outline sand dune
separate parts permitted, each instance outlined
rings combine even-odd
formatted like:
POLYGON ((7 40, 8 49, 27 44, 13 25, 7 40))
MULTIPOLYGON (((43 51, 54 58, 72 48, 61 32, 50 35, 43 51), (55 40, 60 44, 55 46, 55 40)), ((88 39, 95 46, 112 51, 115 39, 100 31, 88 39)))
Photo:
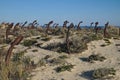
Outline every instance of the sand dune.
POLYGON ((99 46, 106 43, 104 41, 104 40, 93 41, 89 43, 88 44, 88 49, 81 53, 77 54, 72 54, 68 55, 69 54, 61 53, 62 54, 55 52, 51 51, 38 48, 34 47, 32 47, 32 48, 28 50, 28 54, 26 52, 26 56, 27 55, 29 55, 33 57, 33 60, 37 61, 42 58, 46 56, 46 55, 50 55, 52 59, 53 58, 56 58, 61 55, 66 55, 69 57, 66 59, 65 59, 67 62, 72 64, 75 65, 71 72, 67 71, 66 71, 59 73, 57 73, 54 69, 59 65, 52 65, 48 63, 45 64, 47 65, 40 67, 36 68, 38 69, 33 70, 33 72, 31 74, 35 75, 32 78, 32 80, 88 80, 92 77, 88 75, 90 74, 88 73, 87 75, 83 75, 83 72, 96 69, 100 68, 104 68, 105 67, 110 68, 112 67, 116 69, 117 71, 117 73, 114 79, 112 80, 118 80, 120 79, 119 74, 120 76, 120 59, 119 55, 120 57, 120 52, 118 51, 120 48, 115 44, 120 44, 119 41, 119 40, 110 39, 111 43, 110 45, 103 47, 99 46), (84 57, 85 58, 91 55, 92 54, 99 54, 106 57, 107 59, 105 61, 101 62, 97 61, 98 62, 91 63, 84 61, 84 57), (34 49, 36 49, 39 51, 34 53, 33 53, 30 51, 34 49))

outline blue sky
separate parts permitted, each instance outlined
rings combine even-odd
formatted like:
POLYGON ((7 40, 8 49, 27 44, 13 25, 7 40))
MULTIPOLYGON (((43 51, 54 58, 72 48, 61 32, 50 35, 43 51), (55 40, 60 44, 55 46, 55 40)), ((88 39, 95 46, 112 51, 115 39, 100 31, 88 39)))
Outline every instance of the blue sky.
POLYGON ((28 22, 32 22, 34 20, 38 20, 39 24, 42 25, 49 22, 51 20, 52 20, 56 23, 59 23, 61 26, 63 23, 63 21, 67 20, 70 22, 74 22, 72 23, 77 24, 82 20, 83 22, 84 23, 80 25, 90 25, 90 22, 94 22, 98 21, 99 23, 99 25, 103 25, 108 21, 109 21, 111 25, 115 25, 120 26, 120 0, 0 0, 0 22, 4 22, 2 21, 9 22, 23 22, 27 20, 28 22))

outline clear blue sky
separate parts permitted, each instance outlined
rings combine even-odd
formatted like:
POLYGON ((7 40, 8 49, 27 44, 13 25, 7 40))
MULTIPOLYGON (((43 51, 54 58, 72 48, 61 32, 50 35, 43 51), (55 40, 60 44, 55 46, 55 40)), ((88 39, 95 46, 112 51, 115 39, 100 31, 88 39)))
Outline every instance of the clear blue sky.
POLYGON ((39 24, 43 25, 43 24, 47 23, 51 20, 55 20, 53 21, 62 25, 63 21, 68 20, 69 22, 73 22, 74 24, 78 24, 78 22, 82 20, 83 22, 84 23, 80 25, 90 25, 90 21, 91 22, 99 21, 100 25, 104 25, 107 21, 109 21, 111 25, 115 25, 120 26, 120 0, 0 0, 0 22, 4 22, 2 21, 9 22, 23 22, 27 20, 29 22, 31 22, 36 19, 37 21, 38 19, 39 24))

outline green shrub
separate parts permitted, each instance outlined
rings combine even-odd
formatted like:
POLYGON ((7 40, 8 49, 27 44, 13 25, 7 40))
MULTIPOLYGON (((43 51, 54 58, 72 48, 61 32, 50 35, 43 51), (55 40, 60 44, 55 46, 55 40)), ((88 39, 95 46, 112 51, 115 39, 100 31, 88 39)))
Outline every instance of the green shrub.
POLYGON ((50 37, 45 37, 40 40, 44 41, 48 41, 52 38, 50 37))
POLYGON ((30 62, 28 62, 28 58, 27 57, 23 57, 23 55, 21 58, 21 56, 17 54, 19 56, 15 57, 15 55, 12 61, 11 61, 9 65, 7 65, 3 62, 0 63, 0 80, 27 80, 28 76, 29 77, 31 76, 29 75, 31 70, 33 69, 31 64, 27 64, 30 62))
POLYGON ((39 60, 37 64, 38 67, 45 66, 46 66, 47 62, 46 59, 43 58, 39 60))
POLYGON ((23 61, 25 66, 30 66, 31 65, 31 61, 30 57, 26 57, 26 56, 21 60, 23 61))
POLYGON ((65 64, 61 66, 60 66, 55 69, 57 73, 58 72, 59 73, 60 72, 67 71, 71 71, 71 69, 75 66, 71 64, 66 64, 68 65, 65 64))
POLYGON ((108 40, 110 39, 105 38, 103 39, 107 45, 110 45, 112 43, 108 40))
POLYGON ((103 78, 107 79, 108 77, 108 80, 110 76, 110 78, 113 77, 115 75, 116 71, 114 68, 99 68, 101 69, 94 70, 92 75, 94 79, 105 79, 103 78))
POLYGON ((36 49, 32 50, 32 52, 39 52, 37 51, 39 50, 36 49))
MULTIPOLYGON (((99 40, 103 38, 101 34, 96 35, 92 33, 91 34, 87 34, 79 33, 81 34, 74 35, 69 37, 69 49, 70 53, 80 53, 85 50, 87 49, 87 43, 89 43, 91 41, 95 40, 99 40)), ((66 42, 62 42, 64 43, 51 43, 49 44, 45 47, 43 48, 46 49, 54 51, 59 52, 59 53, 64 52, 68 53, 67 46, 66 42)))
POLYGON ((1 38, 0 39, 0 44, 6 43, 5 39, 1 38))
POLYGON ((64 55, 58 57, 61 59, 65 59, 69 57, 65 55, 64 55))
POLYGON ((54 59, 50 59, 49 62, 51 65, 58 65, 67 63, 64 59, 58 58, 52 58, 54 59))
POLYGON ((35 40, 24 40, 23 45, 26 46, 31 46, 35 44, 36 43, 38 42, 35 40))
POLYGON ((51 57, 50 55, 47 55, 43 58, 46 59, 47 59, 51 57))
POLYGON ((35 30, 36 29, 31 29, 30 31, 29 29, 29 34, 31 34, 31 36, 36 36, 40 34, 39 31, 35 30))
POLYGON ((13 40, 9 38, 5 40, 7 44, 11 43, 12 41, 13 40))
POLYGON ((109 39, 106 38, 102 39, 106 42, 109 42, 109 39))
POLYGON ((94 53, 92 56, 91 54, 88 58, 89 63, 90 62, 97 61, 104 61, 106 58, 103 56, 101 56, 97 54, 95 55, 94 53))
POLYGON ((61 35, 57 38, 64 38, 66 36, 63 35, 61 35))
POLYGON ((103 45, 99 45, 102 47, 108 46, 105 44, 101 44, 103 45))
POLYGON ((65 34, 65 33, 64 29, 58 28, 59 29, 54 29, 54 32, 53 30, 52 34, 57 35, 65 34))
POLYGON ((100 40, 104 37, 100 34, 96 34, 98 35, 92 33, 90 34, 89 35, 90 39, 91 37, 91 41, 96 40, 100 40))
POLYGON ((13 56, 12 61, 17 62, 19 62, 23 59, 24 55, 24 53, 27 51, 21 51, 23 52, 15 53, 13 56))
MULTIPOLYGON (((89 41, 88 37, 78 38, 80 37, 74 37, 72 38, 71 39, 69 44, 70 48, 70 52, 73 53, 79 53, 85 50, 86 48, 87 50, 87 44, 89 41)), ((44 48, 49 50, 56 51, 60 53, 63 52, 67 52, 65 53, 69 52, 67 50, 67 46, 66 42, 62 42, 64 43, 52 43, 48 45, 45 47, 44 48)))
POLYGON ((120 40, 119 37, 113 37, 113 39, 118 40, 120 40))
POLYGON ((66 44, 67 43, 51 43, 45 47, 43 48, 45 49, 54 51, 59 52, 66 52, 67 51, 66 44))

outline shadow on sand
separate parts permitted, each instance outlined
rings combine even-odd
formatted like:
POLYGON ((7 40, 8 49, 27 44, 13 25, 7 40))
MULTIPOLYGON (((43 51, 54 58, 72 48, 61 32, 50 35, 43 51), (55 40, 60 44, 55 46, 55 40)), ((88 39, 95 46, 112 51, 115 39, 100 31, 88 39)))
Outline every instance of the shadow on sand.
POLYGON ((80 76, 86 78, 88 80, 94 80, 92 76, 93 72, 93 70, 89 71, 87 71, 83 72, 80 76))
POLYGON ((88 58, 78 58, 83 61, 88 62, 88 58))

